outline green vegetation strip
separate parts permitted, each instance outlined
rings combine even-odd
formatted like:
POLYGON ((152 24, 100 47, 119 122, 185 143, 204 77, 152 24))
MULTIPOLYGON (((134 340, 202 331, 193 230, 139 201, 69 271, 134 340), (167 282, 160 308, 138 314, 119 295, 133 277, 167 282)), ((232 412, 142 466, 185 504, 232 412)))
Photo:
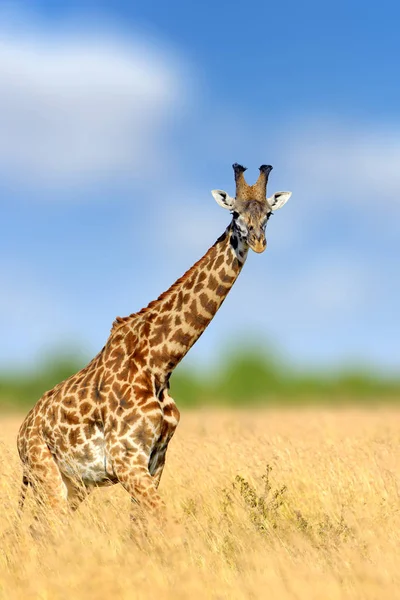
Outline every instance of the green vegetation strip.
MULTIPOLYGON (((364 403, 395 402, 400 400, 400 378, 384 376, 369 369, 349 368, 326 372, 317 371, 311 372, 299 371, 276 360, 269 354, 256 348, 244 348, 236 354, 224 352, 225 359, 213 368, 196 372, 184 365, 180 365, 171 378, 171 393, 181 407, 195 407, 207 405, 235 406, 254 405, 268 405, 275 406, 299 404, 329 404, 364 403)), ((80 369, 87 362, 73 357, 60 356, 45 361, 36 369, 0 373, 0 410, 17 410, 32 406, 44 392, 80 369)))

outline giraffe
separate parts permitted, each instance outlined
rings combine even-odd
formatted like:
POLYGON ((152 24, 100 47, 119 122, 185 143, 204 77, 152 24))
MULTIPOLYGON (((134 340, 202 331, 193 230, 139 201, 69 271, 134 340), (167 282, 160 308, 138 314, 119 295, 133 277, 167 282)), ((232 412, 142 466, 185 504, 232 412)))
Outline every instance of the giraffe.
POLYGON ((180 413, 169 393, 169 382, 171 373, 204 331, 218 310, 240 273, 250 248, 259 254, 266 249, 265 227, 272 211, 281 208, 291 196, 291 192, 277 192, 267 199, 266 189, 271 166, 262 164, 257 182, 250 187, 244 177, 245 168, 235 162, 233 166, 236 185, 236 196, 232 197, 222 190, 213 190, 212 195, 220 206, 230 211, 232 218, 226 230, 200 259, 165 292, 138 312, 125 317, 117 317, 104 347, 86 367, 45 393, 27 415, 19 431, 17 445, 23 469, 23 478, 20 502, 21 510, 29 484, 38 502, 58 512, 74 510, 93 488, 121 483, 144 514, 163 513, 164 504, 158 491, 168 445, 179 422, 180 413))

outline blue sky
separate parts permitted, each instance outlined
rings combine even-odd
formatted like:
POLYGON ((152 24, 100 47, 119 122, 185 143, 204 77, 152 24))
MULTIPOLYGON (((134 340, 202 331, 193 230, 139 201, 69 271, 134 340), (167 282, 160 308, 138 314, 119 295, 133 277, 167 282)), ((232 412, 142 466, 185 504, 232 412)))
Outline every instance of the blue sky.
POLYGON ((395 2, 382 2, 378 7, 359 2, 203 3, 177 2, 54 2, 4 2, 0 11, 0 187, 3 226, 0 241, 0 317, 4 343, 0 347, 0 368, 30 365, 55 349, 73 347, 90 357, 103 345, 114 317, 135 312, 164 290, 207 250, 229 222, 229 215, 216 205, 209 191, 215 187, 234 192, 231 164, 237 161, 248 166, 248 180, 256 177, 259 164, 273 164, 268 191, 292 189, 292 200, 268 223, 268 251, 259 257, 251 253, 242 274, 218 315, 185 361, 193 365, 214 363, 229 346, 246 337, 276 349, 282 359, 303 367, 360 362, 382 370, 396 370, 400 363, 398 310, 400 291, 398 274, 400 223, 400 83, 398 72, 400 7, 395 2))

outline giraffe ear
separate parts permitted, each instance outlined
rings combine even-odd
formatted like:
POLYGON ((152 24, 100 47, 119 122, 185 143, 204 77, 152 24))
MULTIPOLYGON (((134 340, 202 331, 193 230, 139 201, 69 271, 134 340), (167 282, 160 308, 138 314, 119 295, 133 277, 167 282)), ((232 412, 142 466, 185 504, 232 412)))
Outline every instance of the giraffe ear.
POLYGON ((216 201, 221 207, 226 209, 233 210, 235 202, 235 199, 229 196, 225 191, 221 190, 212 190, 211 192, 213 196, 216 201))
POLYGON ((267 198, 267 201, 273 211, 280 209, 284 204, 288 201, 292 194, 292 192, 286 191, 284 191, 279 192, 275 192, 271 197, 267 198))

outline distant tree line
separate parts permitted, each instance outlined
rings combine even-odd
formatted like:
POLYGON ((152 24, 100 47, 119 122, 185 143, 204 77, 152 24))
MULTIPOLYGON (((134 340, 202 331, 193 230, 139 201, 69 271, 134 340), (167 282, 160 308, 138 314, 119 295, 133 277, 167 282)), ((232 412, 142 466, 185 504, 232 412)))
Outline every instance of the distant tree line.
MULTIPOLYGON (((224 359, 210 369, 197 371, 183 364, 178 367, 171 377, 171 393, 180 406, 224 405, 235 406, 334 403, 334 404, 393 402, 400 401, 400 378, 385 376, 373 372, 368 368, 350 368, 325 371, 317 370, 300 371, 277 360, 274 353, 243 344, 242 350, 233 353, 223 352, 224 359)), ((80 369, 88 361, 69 355, 56 354, 50 359, 45 360, 35 369, 6 372, 0 370, 0 410, 18 410, 32 406, 44 392, 80 369)))

